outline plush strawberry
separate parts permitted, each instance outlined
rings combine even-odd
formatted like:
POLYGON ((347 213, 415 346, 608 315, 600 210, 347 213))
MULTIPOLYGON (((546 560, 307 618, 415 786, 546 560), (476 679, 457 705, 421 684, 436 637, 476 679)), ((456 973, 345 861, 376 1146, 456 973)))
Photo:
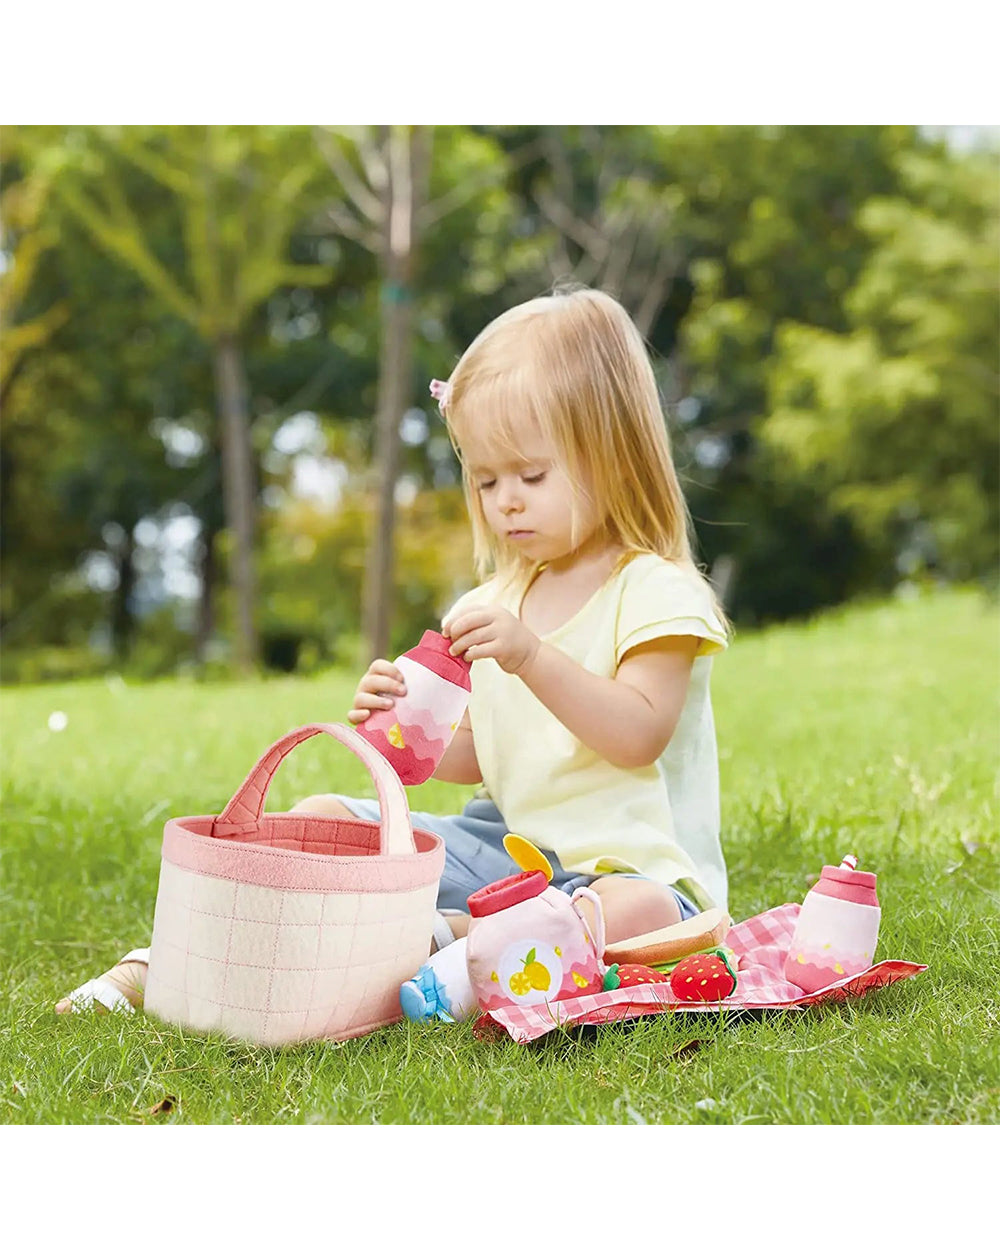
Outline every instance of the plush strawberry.
POLYGON ((612 990, 620 988, 628 988, 635 985, 659 982, 666 982, 669 978, 664 974, 642 964, 613 964, 607 970, 604 976, 603 986, 604 990, 612 990))
POLYGON ((695 953, 681 960, 670 975, 670 984, 675 996, 684 1001, 697 1001, 712 1002, 719 1001, 731 995, 736 987, 736 974, 730 961, 732 953, 722 948, 716 948, 710 951, 695 953))

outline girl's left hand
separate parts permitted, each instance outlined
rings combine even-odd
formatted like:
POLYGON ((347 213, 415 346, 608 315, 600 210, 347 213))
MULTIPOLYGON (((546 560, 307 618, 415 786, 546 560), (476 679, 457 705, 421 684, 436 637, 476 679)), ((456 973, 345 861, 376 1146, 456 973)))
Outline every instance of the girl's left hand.
POLYGON ((497 607, 487 606, 469 611, 450 621, 446 618, 442 625, 442 632, 452 639, 451 653, 470 661, 492 657, 506 673, 516 674, 528 665, 540 648, 540 639, 507 610, 497 607))

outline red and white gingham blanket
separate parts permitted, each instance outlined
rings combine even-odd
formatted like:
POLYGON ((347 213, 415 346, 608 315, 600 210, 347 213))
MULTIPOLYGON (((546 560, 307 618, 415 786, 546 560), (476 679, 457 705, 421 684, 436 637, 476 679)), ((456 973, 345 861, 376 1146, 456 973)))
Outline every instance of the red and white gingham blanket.
POLYGON ((746 920, 732 927, 724 942, 738 958, 738 983, 733 995, 721 1002, 691 1004, 677 999, 668 983, 642 984, 556 1002, 506 1008, 489 1013, 487 1019, 498 1023, 516 1042, 527 1043, 560 1026, 603 1023, 666 1010, 704 1012, 753 1008, 797 1010, 818 1002, 859 996, 924 971, 927 966, 898 960, 882 961, 861 972, 841 979, 810 995, 784 978, 783 967, 801 905, 789 902, 746 920))

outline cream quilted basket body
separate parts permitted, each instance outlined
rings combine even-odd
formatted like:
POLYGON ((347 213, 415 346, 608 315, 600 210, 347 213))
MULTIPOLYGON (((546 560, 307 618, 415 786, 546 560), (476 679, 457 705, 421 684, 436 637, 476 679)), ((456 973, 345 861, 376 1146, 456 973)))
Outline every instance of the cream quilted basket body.
POLYGON ((145 1000, 146 1011, 169 1022, 272 1046, 320 1038, 347 1039, 400 1019, 399 986, 425 962, 430 948, 439 879, 444 868, 444 844, 434 833, 412 829, 406 796, 399 778, 382 756, 354 730, 341 724, 312 724, 288 733, 263 755, 221 815, 174 818, 165 827, 145 1000), (361 758, 374 779, 380 806, 379 823, 296 813, 263 814, 267 791, 278 764, 299 742, 320 733, 329 734, 361 758))

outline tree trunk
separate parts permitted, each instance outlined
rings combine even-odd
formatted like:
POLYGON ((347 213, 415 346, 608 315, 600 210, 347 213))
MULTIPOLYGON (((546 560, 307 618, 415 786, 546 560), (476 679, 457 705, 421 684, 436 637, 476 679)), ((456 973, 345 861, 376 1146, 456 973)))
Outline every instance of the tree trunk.
POLYGON ((247 390, 240 347, 233 334, 221 334, 214 342, 214 360, 216 391, 222 430, 222 482, 226 524, 231 536, 229 580, 233 590, 236 619, 234 654, 237 669, 242 675, 254 670, 258 657, 258 643, 254 619, 256 587, 254 552, 255 495, 250 437, 247 390))
POLYGON ((195 642, 195 654, 197 663, 202 667, 206 664, 208 653, 208 647, 214 631, 214 596, 217 568, 215 550, 215 541, 218 531, 215 527, 207 525, 203 522, 203 528, 201 536, 200 585, 195 642))
POLYGON ((115 553, 119 580, 113 596, 111 618, 112 647, 116 662, 121 665, 128 661, 135 625, 129 602, 135 585, 135 571, 133 563, 134 545, 131 528, 123 526, 125 538, 115 553))
POLYGON ((382 129, 389 148, 389 175, 385 191, 385 220, 380 307, 380 349, 375 458, 377 489, 377 513, 367 572, 365 592, 365 631, 369 660, 386 656, 389 647, 393 607, 395 494, 400 458, 399 422, 412 399, 413 333, 414 314, 411 282, 416 247, 415 218, 425 192, 429 161, 429 135, 420 127, 386 127, 382 129))

